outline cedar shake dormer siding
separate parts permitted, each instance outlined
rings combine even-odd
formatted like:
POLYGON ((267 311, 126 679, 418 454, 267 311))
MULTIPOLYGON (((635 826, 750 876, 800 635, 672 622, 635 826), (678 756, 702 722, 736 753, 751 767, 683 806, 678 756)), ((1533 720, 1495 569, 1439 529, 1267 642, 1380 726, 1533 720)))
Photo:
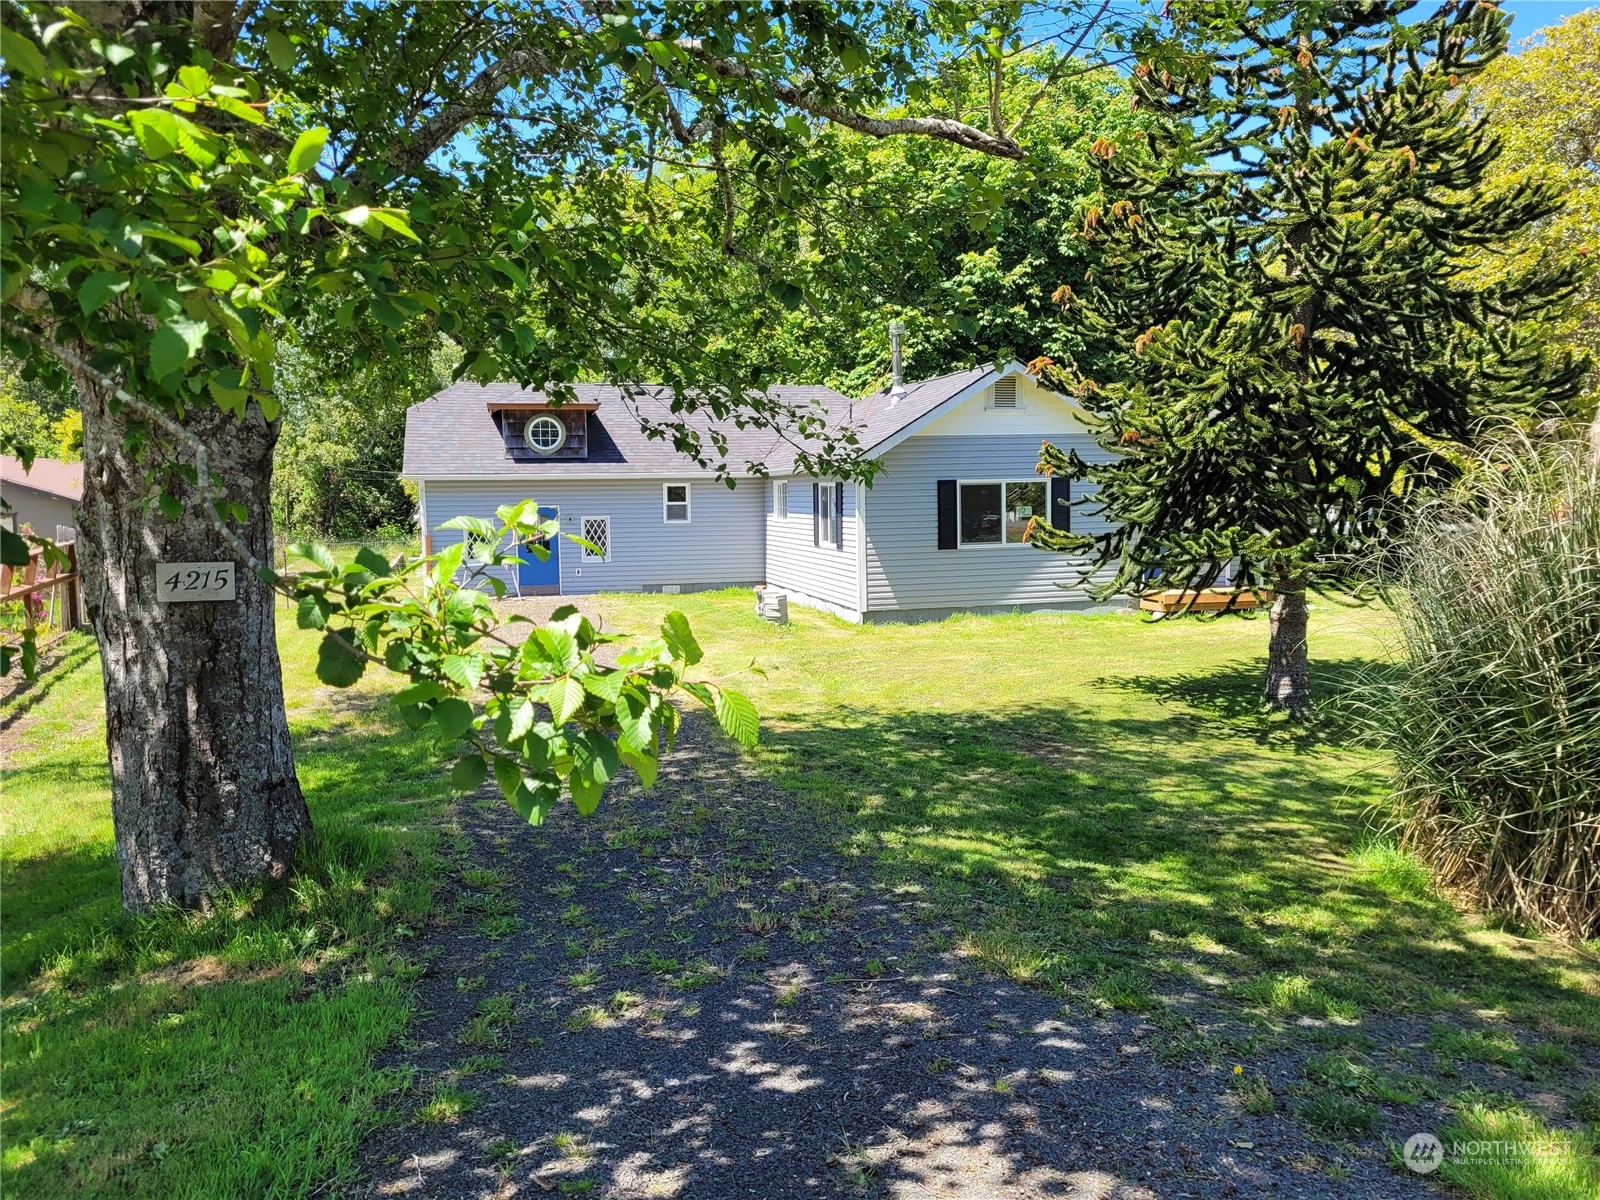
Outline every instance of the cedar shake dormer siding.
POLYGON ((587 459, 589 449, 589 433, 593 410, 591 406, 554 408, 547 406, 498 407, 491 410, 491 417, 505 445, 507 459, 517 462, 532 462, 561 459, 587 459), (544 413, 561 422, 567 432, 564 444, 552 453, 541 453, 529 446, 524 437, 524 431, 530 418, 544 413))

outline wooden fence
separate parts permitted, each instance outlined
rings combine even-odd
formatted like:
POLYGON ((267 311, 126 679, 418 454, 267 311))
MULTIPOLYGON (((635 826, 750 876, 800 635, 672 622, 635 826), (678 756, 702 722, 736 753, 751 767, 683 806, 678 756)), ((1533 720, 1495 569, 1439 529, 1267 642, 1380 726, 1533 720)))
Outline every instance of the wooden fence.
POLYGON ((7 637, 20 631, 26 621, 26 610, 32 611, 40 648, 81 624, 79 575, 74 541, 60 546, 67 556, 66 565, 44 566, 42 548, 33 547, 27 567, 0 567, 0 605, 4 611, 4 626, 7 637))

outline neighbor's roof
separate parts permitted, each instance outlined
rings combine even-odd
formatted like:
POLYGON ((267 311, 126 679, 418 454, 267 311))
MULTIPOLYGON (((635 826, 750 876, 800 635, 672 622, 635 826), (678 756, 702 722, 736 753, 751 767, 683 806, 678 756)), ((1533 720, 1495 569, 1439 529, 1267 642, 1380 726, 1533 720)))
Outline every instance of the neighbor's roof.
POLYGON ((64 462, 52 459, 34 458, 31 469, 25 470, 20 459, 12 456, 0 456, 0 484, 7 486, 20 486, 75 502, 81 501, 83 492, 82 482, 83 466, 81 462, 64 462))
MULTIPOLYGON (((547 403, 544 392, 512 385, 459 382, 408 410, 402 475, 409 478, 584 477, 699 473, 702 469, 665 439, 651 440, 640 430, 639 415, 659 421, 673 420, 670 390, 656 385, 573 385, 577 402, 598 406, 589 419, 588 457, 511 461, 489 408, 513 403, 547 403)), ((854 427, 861 453, 867 453, 964 391, 999 373, 993 364, 985 364, 907 385, 904 395, 891 403, 887 388, 858 401, 824 386, 777 386, 767 393, 791 405, 817 405, 834 428, 854 427)), ((793 473, 797 444, 766 429, 739 429, 731 422, 715 422, 702 411, 684 419, 704 437, 714 427, 728 438, 727 459, 734 475, 751 475, 750 463, 760 463, 773 475, 793 473)), ((717 457, 708 437, 702 447, 710 462, 717 457)), ((816 441, 796 440, 800 446, 816 446, 816 441)))
MULTIPOLYGON (((402 472, 408 478, 586 477, 701 473, 703 469, 675 448, 669 438, 649 439, 640 428, 640 416, 657 421, 673 420, 670 389, 654 385, 573 385, 577 401, 598 406, 589 418, 588 457, 512 461, 488 406, 519 402, 538 405, 549 400, 543 392, 514 385, 459 382, 408 410, 402 472)), ((734 475, 750 475, 750 463, 762 463, 776 473, 792 468, 794 447, 769 429, 740 429, 732 422, 717 422, 699 411, 683 419, 703 436, 703 454, 713 463, 718 456, 707 435, 714 428, 727 438, 727 460, 734 475)), ((813 403, 830 415, 846 411, 849 399, 825 386, 784 386, 770 389, 769 394, 786 403, 803 406, 813 403)))

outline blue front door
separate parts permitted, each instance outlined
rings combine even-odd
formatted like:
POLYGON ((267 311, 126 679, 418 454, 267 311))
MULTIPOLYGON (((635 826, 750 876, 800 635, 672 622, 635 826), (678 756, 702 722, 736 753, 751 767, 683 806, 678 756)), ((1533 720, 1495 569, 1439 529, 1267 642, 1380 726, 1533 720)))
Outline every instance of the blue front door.
MULTIPOLYGON (((560 594, 559 539, 551 538, 536 542, 523 547, 520 553, 522 561, 518 569, 519 590, 524 593, 541 594, 560 594), (540 545, 548 551, 548 557, 542 561, 532 552, 531 545, 540 545)), ((554 508, 539 507, 539 516, 544 519, 556 518, 558 510, 554 508)))

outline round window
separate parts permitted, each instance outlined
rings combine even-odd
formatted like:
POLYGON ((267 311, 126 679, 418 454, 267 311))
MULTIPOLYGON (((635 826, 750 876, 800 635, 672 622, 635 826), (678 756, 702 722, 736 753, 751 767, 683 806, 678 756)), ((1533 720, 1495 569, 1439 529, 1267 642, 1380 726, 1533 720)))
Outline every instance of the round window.
POLYGON ((524 437, 527 444, 535 452, 548 455, 558 451, 564 445, 567 435, 566 426, 557 418, 547 414, 540 414, 529 419, 524 430, 524 437))

